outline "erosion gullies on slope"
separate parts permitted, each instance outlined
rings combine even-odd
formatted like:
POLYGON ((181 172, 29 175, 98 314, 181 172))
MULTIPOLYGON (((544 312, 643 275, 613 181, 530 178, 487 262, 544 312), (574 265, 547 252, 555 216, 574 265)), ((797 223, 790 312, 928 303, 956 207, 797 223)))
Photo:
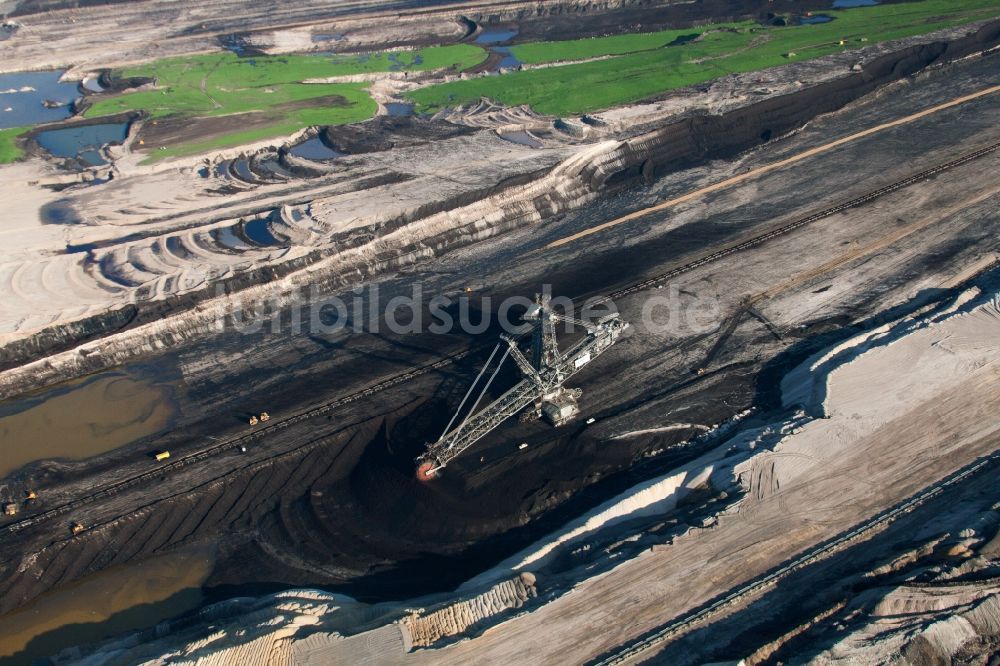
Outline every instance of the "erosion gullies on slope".
POLYGON ((897 659, 912 663, 975 663, 976 657, 996 651, 1000 639, 1000 588, 995 580, 969 583, 964 589, 943 584, 937 589, 932 585, 915 589, 902 587, 890 593, 890 600, 905 603, 906 611, 891 619, 876 616, 869 624, 855 629, 821 657, 829 664, 865 665, 886 663, 897 659))
POLYGON ((891 663, 986 663, 974 660, 994 652, 1000 643, 1000 563, 996 546, 1000 541, 1000 505, 995 504, 978 513, 957 503, 910 536, 907 550, 895 554, 879 565, 857 573, 843 582, 844 591, 836 603, 804 621, 785 623, 785 631, 747 654, 747 664, 785 662, 865 665, 891 663), (967 517, 956 525, 951 516, 964 513, 967 517))
MULTIPOLYGON (((285 248, 231 242, 220 244, 218 233, 208 243, 197 240, 216 227, 239 227, 239 220, 221 221, 194 233, 192 248, 202 247, 211 261, 188 268, 198 276, 185 281, 151 269, 150 262, 129 263, 128 259, 145 250, 105 251, 83 273, 101 272, 98 282, 125 302, 72 322, 62 322, 58 312, 24 320, 35 323, 35 331, 23 330, 2 348, 3 364, 12 369, 0 376, 0 395, 8 395, 128 360, 145 351, 205 336, 222 319, 249 303, 282 305, 296 289, 320 278, 327 284, 346 287, 513 229, 536 225, 557 214, 585 205, 611 192, 653 178, 656 172, 711 157, 732 155, 800 127, 816 114, 832 111, 882 86, 933 64, 979 52, 1000 40, 1000 21, 976 29, 947 31, 950 41, 934 35, 876 47, 860 72, 845 67, 832 78, 828 69, 846 62, 845 56, 831 56, 826 64, 796 65, 798 72, 814 69, 822 83, 758 101, 750 100, 722 115, 694 115, 678 120, 660 115, 658 127, 624 140, 617 138, 613 122, 604 126, 581 123, 594 130, 593 142, 582 146, 571 132, 533 132, 549 150, 517 145, 498 138, 449 130, 440 141, 367 154, 376 167, 364 201, 353 194, 314 200, 306 209, 299 205, 287 214, 277 205, 253 215, 272 216, 271 233, 291 240, 297 236, 277 225, 292 222, 297 229, 310 229, 314 243, 285 248), (445 155, 485 149, 492 151, 497 168, 484 166, 466 171, 461 182, 437 178, 434 197, 418 187, 429 177, 422 166, 445 155), (88 342, 87 354, 57 353, 44 368, 31 360, 110 334, 126 321, 131 329, 107 338, 100 347, 88 342), (412 156, 397 174, 381 156, 412 156), (375 210, 368 203, 389 192, 398 203, 375 210), (177 284, 194 285, 179 293, 177 284)), ((264 180, 251 158, 226 165, 220 170, 229 186, 255 197, 264 180)), ((305 168, 308 161, 288 155, 278 159, 284 169, 305 168)), ((325 142, 338 145, 360 140, 339 130, 325 142)), ((342 166, 313 163, 317 172, 352 174, 342 166)), ((414 118, 392 118, 390 123, 418 123, 414 118)), ((355 180, 351 185, 359 193, 366 183, 355 180)), ((90 311, 101 308, 96 298, 90 311)))

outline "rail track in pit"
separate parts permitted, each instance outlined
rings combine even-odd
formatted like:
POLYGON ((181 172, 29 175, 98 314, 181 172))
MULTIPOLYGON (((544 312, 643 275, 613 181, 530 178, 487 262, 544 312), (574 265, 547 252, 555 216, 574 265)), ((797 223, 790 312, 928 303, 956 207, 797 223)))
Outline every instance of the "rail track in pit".
POLYGON ((642 654, 729 607, 768 588, 787 575, 824 559, 856 539, 882 527, 941 494, 950 487, 963 482, 1000 462, 1000 453, 994 453, 977 460, 949 475, 893 507, 885 510, 843 533, 807 550, 793 559, 689 613, 685 614, 648 634, 588 663, 589 666, 611 666, 642 658, 642 654))
MULTIPOLYGON (((386 379, 361 390, 308 409, 254 430, 180 457, 170 462, 110 484, 89 494, 46 510, 0 526, 0 534, 11 534, 48 520, 80 510, 81 506, 109 497, 147 482, 153 481, 169 473, 253 442, 295 424, 327 413, 345 405, 370 396, 396 385, 448 366, 489 345, 478 345, 386 379)), ((704 256, 682 265, 619 289, 591 302, 599 305, 652 287, 658 284, 724 258, 755 247, 842 211, 860 206, 870 201, 984 156, 1000 149, 1000 141, 947 162, 922 171, 853 199, 836 205, 704 256)), ((285 452, 291 453, 300 447, 285 452)))
POLYGON ((650 288, 657 284, 728 256, 755 247, 775 238, 782 236, 812 223, 846 210, 860 206, 877 198, 896 191, 945 171, 977 159, 1000 149, 1000 141, 948 162, 933 167, 845 202, 836 205, 731 246, 704 256, 692 262, 625 287, 609 294, 597 302, 604 302, 650 288))

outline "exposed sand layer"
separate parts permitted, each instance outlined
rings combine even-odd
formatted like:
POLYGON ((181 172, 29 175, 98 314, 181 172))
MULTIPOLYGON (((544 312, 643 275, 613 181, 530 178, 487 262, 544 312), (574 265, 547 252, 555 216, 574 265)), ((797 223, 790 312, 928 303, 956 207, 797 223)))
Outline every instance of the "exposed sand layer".
POLYGON ((522 574, 496 584, 484 592, 473 597, 424 614, 417 613, 407 617, 401 623, 407 632, 411 646, 423 648, 432 647, 445 639, 460 636, 472 630, 478 625, 484 625, 496 617, 523 606, 528 600, 536 596, 534 575, 522 574))
POLYGON ((809 663, 826 664, 876 665, 898 660, 945 663, 953 659, 961 659, 962 653, 971 656, 996 645, 1000 637, 1000 584, 995 579, 982 582, 975 581, 962 585, 903 587, 892 590, 879 601, 872 612, 871 621, 840 639, 834 646, 810 659, 809 663))

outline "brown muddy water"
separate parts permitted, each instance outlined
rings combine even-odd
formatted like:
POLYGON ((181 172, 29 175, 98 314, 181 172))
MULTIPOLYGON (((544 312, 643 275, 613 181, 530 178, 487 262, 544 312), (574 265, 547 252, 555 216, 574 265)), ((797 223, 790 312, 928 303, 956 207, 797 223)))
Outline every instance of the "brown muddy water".
POLYGON ((27 664, 38 658, 55 654, 64 648, 96 641, 121 633, 154 625, 161 621, 198 608, 203 602, 202 583, 207 579, 213 564, 213 553, 205 548, 195 548, 159 556, 140 562, 111 568, 44 594, 26 606, 0 618, 0 664, 27 664))
POLYGON ((0 478, 33 461, 50 458, 82 459, 112 450, 163 430, 178 412, 169 387, 121 370, 107 372, 36 395, 23 397, 0 405, 0 478))

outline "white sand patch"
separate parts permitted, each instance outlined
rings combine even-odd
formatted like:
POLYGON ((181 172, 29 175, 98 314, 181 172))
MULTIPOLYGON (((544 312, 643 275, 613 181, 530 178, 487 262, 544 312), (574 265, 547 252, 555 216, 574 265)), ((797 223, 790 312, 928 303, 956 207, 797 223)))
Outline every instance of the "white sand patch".
POLYGON ((624 439, 649 434, 679 430, 697 429, 704 431, 708 431, 712 428, 701 424, 683 423, 678 423, 657 427, 631 431, 615 435, 610 439, 624 439))

